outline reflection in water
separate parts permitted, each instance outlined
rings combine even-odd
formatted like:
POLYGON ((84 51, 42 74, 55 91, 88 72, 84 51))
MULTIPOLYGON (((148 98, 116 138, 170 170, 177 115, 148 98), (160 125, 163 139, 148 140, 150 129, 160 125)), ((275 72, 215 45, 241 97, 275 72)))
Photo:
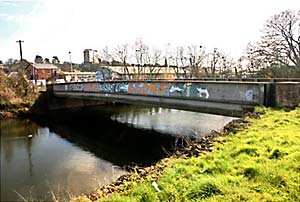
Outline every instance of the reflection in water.
POLYGON ((234 118, 229 117, 217 115, 186 111, 172 109, 154 108, 150 109, 141 109, 128 112, 122 112, 111 116, 112 120, 132 126, 132 127, 148 129, 154 130, 158 132, 172 135, 190 137, 197 137, 209 134, 213 130, 219 130, 230 121, 234 118))
POLYGON ((71 194, 79 194, 83 192, 89 192, 97 187, 108 183, 126 172, 109 162, 99 158, 92 153, 88 152, 64 139, 55 133, 50 132, 48 128, 39 126, 35 123, 27 120, 10 120, 6 121, 1 121, 1 201, 11 201, 22 200, 16 195, 15 191, 28 198, 36 198, 49 200, 51 196, 49 191, 65 193, 67 189, 71 194), (28 137, 32 134, 32 138, 28 137))
POLYGON ((151 130, 144 130, 128 127, 127 125, 112 121, 110 119, 111 114, 86 110, 79 113, 77 112, 70 112, 70 116, 61 116, 61 114, 66 112, 56 112, 57 119, 52 119, 51 122, 48 122, 50 130, 58 134, 62 137, 86 150, 93 153, 100 158, 104 159, 114 164, 122 167, 131 164, 148 165, 157 161, 165 156, 165 149, 172 148, 175 138, 171 136, 162 134, 151 130))
POLYGON ((75 195, 92 191, 97 187, 108 183, 126 172, 121 167, 132 164, 150 165, 167 155, 164 151, 171 151, 177 135, 181 134, 185 136, 203 135, 213 129, 217 130, 233 118, 189 112, 156 108, 152 109, 109 106, 104 108, 87 108, 82 110, 64 111, 57 111, 49 116, 49 120, 36 123, 29 120, 8 120, 0 122, 1 132, 1 200, 6 201, 20 200, 14 190, 26 197, 31 194, 31 199, 51 199, 50 191, 64 193, 69 192, 75 195), (167 136, 161 133, 173 134, 167 136))
POLYGON ((5 121, 1 121, 0 129, 1 133, 1 140, 2 142, 2 137, 9 136, 10 136, 10 141, 7 141, 5 145, 1 145, 1 152, 3 149, 4 155, 4 157, 6 161, 10 161, 14 155, 14 151, 12 145, 13 143, 14 145, 16 141, 26 143, 22 146, 25 146, 27 150, 30 150, 31 141, 32 140, 27 137, 32 134, 36 133, 38 127, 37 124, 28 124, 31 122, 28 120, 17 121, 13 120, 9 120, 5 121))

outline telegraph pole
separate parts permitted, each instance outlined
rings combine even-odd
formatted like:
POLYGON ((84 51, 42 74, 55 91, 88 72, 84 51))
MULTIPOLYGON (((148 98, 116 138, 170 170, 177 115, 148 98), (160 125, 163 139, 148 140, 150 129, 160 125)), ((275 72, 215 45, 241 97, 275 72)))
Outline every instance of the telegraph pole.
POLYGON ((19 40, 15 42, 19 43, 20 53, 21 62, 23 60, 22 53, 22 43, 25 41, 19 40))

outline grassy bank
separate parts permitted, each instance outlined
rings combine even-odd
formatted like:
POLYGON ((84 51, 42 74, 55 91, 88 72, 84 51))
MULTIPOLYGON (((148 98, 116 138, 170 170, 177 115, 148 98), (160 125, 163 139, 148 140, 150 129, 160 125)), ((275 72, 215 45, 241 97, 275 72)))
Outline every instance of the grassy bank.
MULTIPOLYGON (((246 118, 251 123, 245 129, 234 134, 231 133, 226 136, 218 137, 214 144, 212 152, 197 157, 183 158, 171 158, 159 163, 163 170, 158 177, 153 177, 149 175, 138 182, 133 179, 124 186, 124 183, 117 188, 118 192, 96 199, 98 201, 246 201, 300 201, 300 107, 290 111, 270 109, 257 109, 261 114, 261 118, 246 118), (157 184, 157 188, 153 185, 153 181, 157 184)), ((86 197, 79 197, 76 201, 91 201, 86 197)))

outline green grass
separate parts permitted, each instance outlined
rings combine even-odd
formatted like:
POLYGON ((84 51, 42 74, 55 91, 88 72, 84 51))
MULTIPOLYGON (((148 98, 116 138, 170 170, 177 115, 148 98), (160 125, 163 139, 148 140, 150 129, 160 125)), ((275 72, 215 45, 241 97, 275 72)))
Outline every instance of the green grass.
POLYGON ((97 201, 210 201, 300 201, 300 109, 299 107, 294 110, 288 111, 281 109, 274 109, 258 108, 256 110, 263 114, 261 119, 249 119, 252 125, 244 130, 234 135, 220 137, 218 138, 226 141, 224 145, 215 143, 213 152, 207 154, 199 157, 194 157, 187 159, 175 159, 167 162, 167 167, 156 182, 161 192, 156 191, 152 185, 151 177, 148 181, 133 184, 129 189, 122 193, 115 193, 107 198, 102 198, 97 201))

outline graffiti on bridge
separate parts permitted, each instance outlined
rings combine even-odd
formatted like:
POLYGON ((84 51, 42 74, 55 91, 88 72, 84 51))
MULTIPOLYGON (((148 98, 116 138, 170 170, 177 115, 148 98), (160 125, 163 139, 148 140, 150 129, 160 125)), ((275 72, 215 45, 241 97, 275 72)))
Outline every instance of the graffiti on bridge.
MULTIPOLYGON (((64 91, 78 91, 89 92, 112 93, 124 93, 141 95, 162 96, 170 96, 175 97, 173 96, 184 97, 197 97, 208 98, 209 96, 207 88, 201 88, 200 92, 196 85, 192 85, 192 83, 171 83, 163 82, 159 83, 141 82, 132 82, 110 83, 105 83, 101 82, 101 83, 96 82, 94 83, 84 83, 68 84, 64 85, 65 87, 64 91)), ((62 90, 59 86, 56 90, 60 91, 62 90)))
POLYGON ((85 83, 84 86, 84 92, 98 92, 99 90, 99 83, 85 83))
POLYGON ((128 91, 128 93, 133 94, 137 94, 157 96, 170 96, 168 88, 169 90, 170 86, 170 83, 153 83, 135 82, 131 82, 128 91))
POLYGON ((129 84, 130 83, 100 83, 99 86, 99 92, 110 93, 126 93, 128 92, 129 84))
POLYGON ((102 82, 80 83, 72 83, 59 86, 53 89, 59 91, 75 91, 90 92, 110 94, 116 93, 120 93, 140 95, 160 96, 171 97, 185 97, 201 99, 211 99, 215 100, 234 99, 244 101, 254 101, 258 99, 258 91, 254 90, 253 86, 239 86, 236 92, 231 89, 237 89, 232 86, 228 86, 212 84, 200 83, 178 82, 142 82, 144 81, 136 82, 131 82, 102 82))
POLYGON ((84 87, 85 86, 81 83, 73 83, 75 84, 71 84, 65 85, 65 90, 72 91, 83 91, 84 87))

